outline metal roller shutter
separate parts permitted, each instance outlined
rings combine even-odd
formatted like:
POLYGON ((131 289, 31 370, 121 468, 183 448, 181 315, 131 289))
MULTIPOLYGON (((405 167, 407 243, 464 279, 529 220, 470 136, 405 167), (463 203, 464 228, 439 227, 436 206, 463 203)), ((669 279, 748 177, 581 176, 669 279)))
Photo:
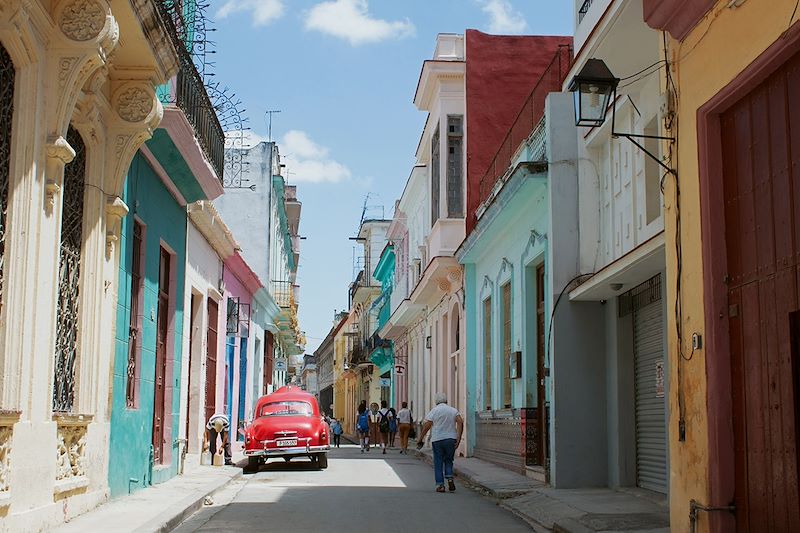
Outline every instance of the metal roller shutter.
POLYGON ((661 299, 638 308, 634 307, 635 402, 636 404, 637 486, 662 493, 667 493, 667 447, 665 398, 664 389, 665 376, 660 382, 662 387, 657 386, 659 369, 664 377, 663 314, 661 299))

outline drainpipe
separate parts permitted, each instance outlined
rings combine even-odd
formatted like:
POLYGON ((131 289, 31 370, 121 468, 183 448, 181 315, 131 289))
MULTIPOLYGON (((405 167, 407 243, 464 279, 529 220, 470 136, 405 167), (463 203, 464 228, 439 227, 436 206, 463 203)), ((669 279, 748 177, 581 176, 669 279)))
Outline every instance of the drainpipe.
POLYGON ((153 485, 153 481, 154 459, 154 448, 151 443, 149 455, 148 479, 148 485, 151 486, 153 485))
POLYGON ((131 494, 131 485, 133 484, 137 484, 141 481, 137 478, 132 478, 132 476, 129 480, 128 484, 129 494, 131 494))
POLYGON ((716 507, 703 505, 693 499, 690 502, 689 520, 690 519, 690 533, 696 533, 696 529, 699 511, 710 513, 711 512, 728 512, 735 515, 736 507, 733 505, 716 507))

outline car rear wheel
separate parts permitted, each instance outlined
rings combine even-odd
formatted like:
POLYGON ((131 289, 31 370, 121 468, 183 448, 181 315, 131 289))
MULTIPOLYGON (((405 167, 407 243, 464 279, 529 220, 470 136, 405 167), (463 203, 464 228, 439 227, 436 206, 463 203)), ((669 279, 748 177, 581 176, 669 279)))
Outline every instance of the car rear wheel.
POLYGON ((287 461, 287 463, 291 461, 291 457, 285 457, 283 458, 286 463, 287 461))
POLYGON ((325 453, 321 453, 317 455, 316 462, 318 469, 323 470, 321 469, 326 469, 328 467, 328 463, 327 454, 325 453))
POLYGON ((260 458, 256 456, 249 456, 248 459, 248 464, 244 468, 244 473, 254 473, 258 471, 261 463, 260 458))

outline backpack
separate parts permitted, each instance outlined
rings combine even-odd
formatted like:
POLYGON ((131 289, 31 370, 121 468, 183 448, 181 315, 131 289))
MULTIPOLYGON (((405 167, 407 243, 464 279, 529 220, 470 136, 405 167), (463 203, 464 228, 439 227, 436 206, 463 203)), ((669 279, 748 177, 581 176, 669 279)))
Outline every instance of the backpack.
POLYGON ((357 424, 358 430, 365 433, 369 431, 369 416, 367 412, 364 412, 359 415, 357 420, 357 424))
POLYGON ((390 429, 389 420, 389 413, 388 411, 385 413, 380 413, 379 431, 382 433, 389 433, 390 429))

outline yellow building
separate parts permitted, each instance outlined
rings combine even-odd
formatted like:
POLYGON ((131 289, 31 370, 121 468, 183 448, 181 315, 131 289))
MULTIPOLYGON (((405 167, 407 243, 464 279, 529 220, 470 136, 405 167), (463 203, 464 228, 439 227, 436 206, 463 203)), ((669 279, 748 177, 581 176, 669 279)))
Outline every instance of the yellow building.
POLYGON ((334 339, 334 415, 341 423, 344 431, 349 434, 353 433, 353 417, 350 412, 351 408, 347 399, 347 372, 345 372, 345 361, 347 360, 348 338, 346 334, 350 329, 351 318, 349 315, 336 333, 334 339))
POLYGON ((671 530, 676 531, 794 531, 800 530, 800 491, 798 480, 798 365, 800 361, 800 99, 800 11, 795 0, 658 0, 644 0, 644 18, 651 27, 665 30, 666 57, 673 67, 667 81, 677 111, 671 134, 676 137, 668 164, 677 170, 678 180, 669 175, 665 181, 669 316, 669 352, 674 370, 670 374, 670 492, 671 530))

